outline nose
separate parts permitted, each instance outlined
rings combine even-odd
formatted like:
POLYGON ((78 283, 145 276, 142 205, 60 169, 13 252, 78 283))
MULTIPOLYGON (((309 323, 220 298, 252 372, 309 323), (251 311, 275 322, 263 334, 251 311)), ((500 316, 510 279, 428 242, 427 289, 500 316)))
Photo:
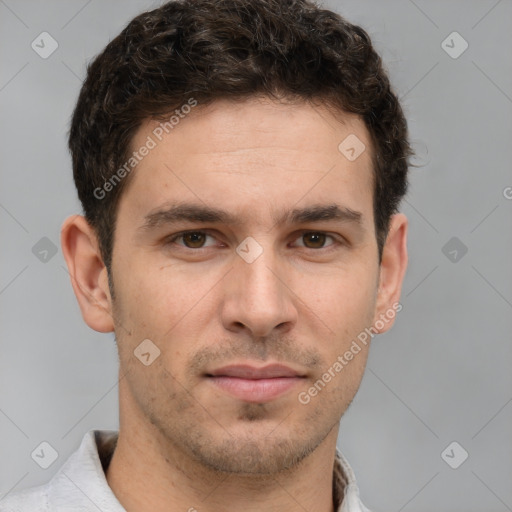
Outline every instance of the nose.
POLYGON ((248 331, 251 336, 257 338, 270 336, 276 329, 282 334, 289 331, 297 322, 298 314, 295 304, 297 298, 287 282, 287 277, 284 265, 279 265, 277 260, 272 254, 271 249, 265 249, 257 259, 250 263, 236 255, 234 267, 227 277, 228 281, 225 291, 221 315, 223 324, 226 329, 235 332, 248 331))

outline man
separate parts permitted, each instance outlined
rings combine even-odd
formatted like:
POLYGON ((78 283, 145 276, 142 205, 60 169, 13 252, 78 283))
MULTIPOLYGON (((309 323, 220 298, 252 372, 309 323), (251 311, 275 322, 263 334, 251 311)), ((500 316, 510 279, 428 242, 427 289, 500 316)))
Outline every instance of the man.
POLYGON ((69 217, 62 227, 62 248, 85 323, 98 332, 115 332, 120 362, 119 380, 120 432, 91 431, 49 484, 6 496, 0 503, 1 511, 48 511, 89 510, 142 512, 185 511, 365 511, 351 468, 336 447, 340 419, 359 388, 373 335, 390 329, 396 314, 407 261, 407 219, 396 210, 407 188, 407 159, 411 154, 404 115, 366 32, 306 0, 176 0, 135 18, 91 64, 73 116, 69 139, 75 182, 86 215, 69 217))

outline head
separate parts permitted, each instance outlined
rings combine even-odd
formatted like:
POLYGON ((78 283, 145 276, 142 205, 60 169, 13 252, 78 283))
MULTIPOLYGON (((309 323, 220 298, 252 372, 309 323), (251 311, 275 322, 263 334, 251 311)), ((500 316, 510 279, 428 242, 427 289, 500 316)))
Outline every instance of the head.
POLYGON ((328 436, 335 436, 340 419, 356 393, 363 374, 371 338, 393 325, 406 265, 406 218, 396 212, 407 187, 407 159, 411 154, 404 115, 366 31, 307 1, 247 0, 190 0, 173 2, 135 18, 91 64, 73 116, 69 139, 75 181, 85 214, 67 219, 62 231, 62 245, 84 319, 95 331, 116 333, 121 369, 121 424, 143 426, 168 445, 216 470, 244 473, 270 473, 290 467, 316 449, 328 436), (232 388, 234 379, 224 367, 239 364, 262 368, 274 363, 287 366, 293 377, 283 378, 274 395, 232 388))

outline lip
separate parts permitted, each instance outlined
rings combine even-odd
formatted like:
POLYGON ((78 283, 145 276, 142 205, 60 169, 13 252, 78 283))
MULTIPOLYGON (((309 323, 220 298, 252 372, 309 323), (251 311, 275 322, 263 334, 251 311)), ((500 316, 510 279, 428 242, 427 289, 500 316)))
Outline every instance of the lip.
POLYGON ((259 403, 271 401, 283 395, 299 383, 306 376, 299 372, 285 365, 274 364, 259 368, 249 365, 231 365, 216 369, 206 374, 207 379, 218 388, 237 398, 247 402, 259 403))
POLYGON ((208 376, 219 377, 231 377, 245 379, 269 379, 283 377, 302 377, 303 375, 299 372, 287 366, 279 364, 272 364, 260 368, 246 364, 240 364, 238 365, 231 365, 219 368, 212 371, 207 374, 208 376))

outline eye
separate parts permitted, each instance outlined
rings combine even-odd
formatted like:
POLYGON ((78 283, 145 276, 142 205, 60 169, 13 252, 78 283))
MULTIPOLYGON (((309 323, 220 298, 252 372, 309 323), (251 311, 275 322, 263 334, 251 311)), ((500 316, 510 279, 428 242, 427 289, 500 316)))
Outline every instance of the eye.
MULTIPOLYGON (((206 245, 207 238, 215 239, 213 236, 204 231, 188 231, 173 235, 166 240, 166 244, 175 244, 179 247, 186 249, 196 249, 194 250, 206 249, 214 246, 214 244, 206 245)), ((297 240, 301 240, 303 243, 296 246, 316 250, 330 248, 337 244, 342 243, 333 236, 323 232, 302 232, 297 240), (331 243, 326 245, 327 239, 331 239, 331 243)))
POLYGON ((311 249, 321 249, 332 246, 337 240, 332 236, 322 232, 305 232, 301 234, 298 240, 308 241, 301 246, 311 249), (325 247, 325 243, 328 238, 334 241, 334 242, 326 246, 325 247))
POLYGON ((173 236, 166 242, 170 244, 175 242, 180 239, 183 241, 183 244, 176 244, 180 246, 191 249, 200 249, 205 247, 204 244, 207 237, 213 238, 212 236, 203 231, 190 231, 177 234, 173 236))

